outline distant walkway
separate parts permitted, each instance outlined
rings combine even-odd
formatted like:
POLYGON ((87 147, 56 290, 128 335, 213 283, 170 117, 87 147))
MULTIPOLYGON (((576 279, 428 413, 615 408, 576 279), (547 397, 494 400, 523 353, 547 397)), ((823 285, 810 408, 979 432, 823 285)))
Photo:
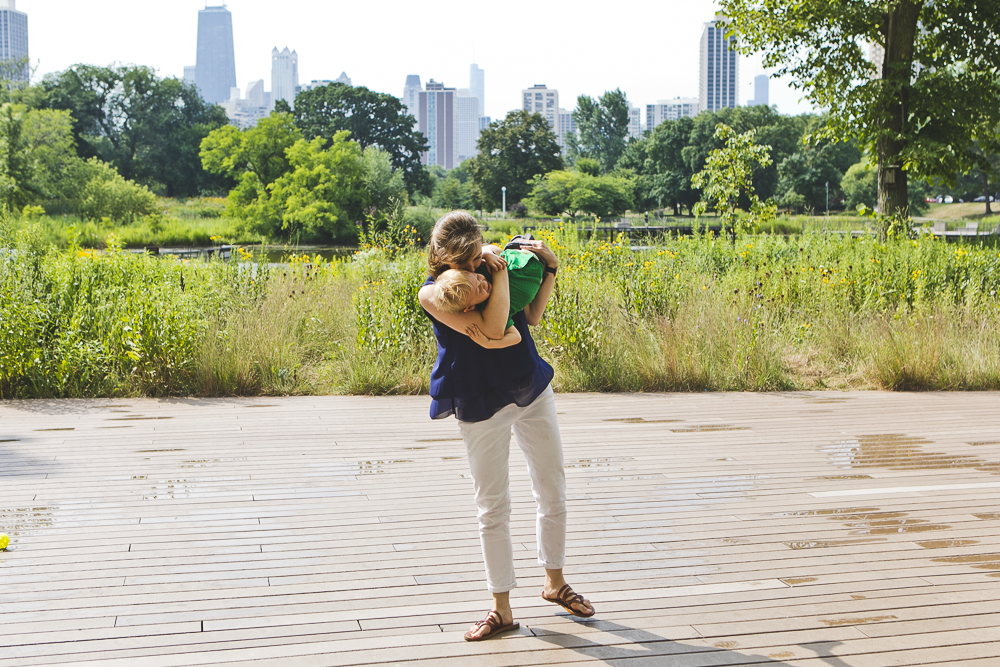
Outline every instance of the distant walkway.
POLYGON ((487 608, 471 485, 455 422, 427 420, 427 397, 340 397, 0 402, 0 530, 12 534, 15 550, 0 555, 0 666, 83 664, 130 667, 247 664, 270 666, 416 664, 438 667, 555 665, 867 667, 916 664, 984 667, 1000 663, 1000 393, 919 394, 806 392, 778 394, 558 395, 570 504, 568 578, 599 610, 594 620, 579 621, 539 598, 542 580, 535 558, 533 504, 520 452, 513 447, 514 536, 520 587, 512 593, 520 634, 471 645, 460 636, 487 608))

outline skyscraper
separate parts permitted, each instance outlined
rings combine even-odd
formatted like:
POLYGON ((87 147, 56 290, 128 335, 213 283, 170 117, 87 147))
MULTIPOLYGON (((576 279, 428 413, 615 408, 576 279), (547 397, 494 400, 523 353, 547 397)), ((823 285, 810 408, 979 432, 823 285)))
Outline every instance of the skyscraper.
POLYGON ((484 71, 477 64, 473 63, 470 67, 470 86, 471 94, 478 99, 479 115, 485 115, 484 71))
POLYGON ((424 134, 429 145, 428 151, 421 156, 422 163, 429 166, 440 165, 449 170, 456 166, 457 156, 456 131, 457 127, 456 102, 456 91, 452 88, 445 88, 443 84, 430 79, 424 91, 419 92, 418 131, 424 134))
POLYGON ((211 104, 221 103, 229 99, 231 90, 236 84, 235 61, 231 12, 223 6, 209 6, 199 11, 198 22, 197 55, 195 68, 195 84, 204 100, 211 104))
POLYGON ((460 164, 465 160, 476 156, 478 152, 476 145, 480 134, 480 117, 479 100, 470 89, 458 89, 456 103, 456 144, 457 158, 456 165, 460 164))
POLYGON ((726 36, 727 26, 724 20, 705 22, 700 45, 699 79, 700 83, 699 109, 711 111, 737 106, 737 91, 739 83, 739 75, 738 68, 739 62, 735 44, 735 36, 726 36))
POLYGON ((16 10, 16 0, 0 0, 0 62, 5 64, 3 76, 13 81, 28 83, 30 75, 28 43, 28 23, 26 14, 16 10))
POLYGON ((769 106, 769 77, 766 75, 757 75, 754 79, 754 98, 747 101, 747 106, 756 106, 758 105, 769 106))
POLYGON ((275 46, 272 51, 271 94, 274 104, 279 100, 284 100, 294 109, 294 100, 299 88, 297 61, 297 51, 289 51, 287 45, 280 53, 275 46))
POLYGON ((403 94, 401 100, 413 117, 417 119, 419 112, 419 94, 423 89, 419 75, 414 74, 406 77, 403 94))

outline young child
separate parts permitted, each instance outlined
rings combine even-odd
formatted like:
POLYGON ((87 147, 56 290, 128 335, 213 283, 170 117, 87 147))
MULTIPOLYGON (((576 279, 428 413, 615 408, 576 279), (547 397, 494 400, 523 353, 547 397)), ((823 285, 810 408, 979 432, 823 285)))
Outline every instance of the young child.
MULTIPOLYGON (((510 303, 510 308, 506 331, 501 339, 489 339, 474 324, 465 331, 481 347, 496 349, 517 345, 522 337, 513 325, 513 315, 520 311, 535 298, 544 276, 545 267, 535 254, 527 250, 511 249, 503 251, 500 255, 507 263, 510 303)), ((443 311, 456 313, 470 311, 486 301, 491 294, 492 284, 484 275, 450 268, 441 274, 435 281, 434 305, 443 311)))

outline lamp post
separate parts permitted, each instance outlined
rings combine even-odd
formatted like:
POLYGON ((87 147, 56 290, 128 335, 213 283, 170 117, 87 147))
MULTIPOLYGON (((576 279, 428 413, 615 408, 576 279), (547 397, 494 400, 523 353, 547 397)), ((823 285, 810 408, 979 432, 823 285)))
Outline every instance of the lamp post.
POLYGON ((503 217, 506 218, 506 187, 504 186, 501 188, 502 192, 502 205, 503 217))
POLYGON ((829 181, 825 181, 826 193, 826 215, 829 216, 829 181))

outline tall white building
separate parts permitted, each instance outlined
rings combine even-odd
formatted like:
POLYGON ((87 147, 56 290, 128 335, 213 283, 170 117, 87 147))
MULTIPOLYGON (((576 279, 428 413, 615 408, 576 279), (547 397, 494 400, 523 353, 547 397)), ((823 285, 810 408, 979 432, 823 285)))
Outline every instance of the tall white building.
POLYGON ((766 75, 757 75, 754 79, 754 98, 747 101, 747 106, 769 106, 769 77, 766 75))
POLYGON ((272 52, 271 90, 272 102, 276 103, 279 100, 284 100, 294 109, 294 100, 299 88, 297 57, 297 51, 290 51, 286 46, 280 53, 275 46, 272 52))
POLYGON ((546 119, 562 146, 562 138, 560 134, 558 90, 549 89, 543 84, 537 84, 528 89, 522 90, 522 109, 530 113, 539 113, 546 119))
POLYGON ((699 109, 711 111, 738 106, 739 70, 739 58, 736 49, 736 37, 726 35, 727 26, 723 20, 704 23, 700 46, 699 77, 700 88, 699 93, 699 109))
POLYGON ((478 103, 479 113, 481 116, 485 115, 485 87, 484 83, 485 75, 484 70, 480 68, 476 63, 470 64, 470 83, 469 87, 471 94, 478 99, 478 103))
POLYGON ((449 170, 457 166, 458 156, 456 137, 457 132, 456 93, 455 88, 445 88, 443 84, 430 79, 425 90, 419 93, 418 116, 418 131, 424 135, 429 145, 428 151, 421 155, 421 162, 428 166, 439 165, 449 170))
POLYGON ((419 75, 414 74, 406 77, 403 94, 401 100, 414 118, 417 118, 419 113, 419 96, 423 89, 419 75))
POLYGON ((476 156, 478 152, 476 146, 480 132, 480 119, 481 115, 478 98, 471 89, 458 89, 456 100, 456 166, 461 164, 465 160, 476 156))
POLYGON ((629 107, 629 136, 632 138, 639 139, 642 135, 642 112, 640 108, 636 107, 629 107))
POLYGON ((678 97, 671 100, 658 100, 656 104, 646 105, 646 130, 651 131, 665 120, 676 120, 682 117, 695 117, 699 111, 699 99, 678 97))

